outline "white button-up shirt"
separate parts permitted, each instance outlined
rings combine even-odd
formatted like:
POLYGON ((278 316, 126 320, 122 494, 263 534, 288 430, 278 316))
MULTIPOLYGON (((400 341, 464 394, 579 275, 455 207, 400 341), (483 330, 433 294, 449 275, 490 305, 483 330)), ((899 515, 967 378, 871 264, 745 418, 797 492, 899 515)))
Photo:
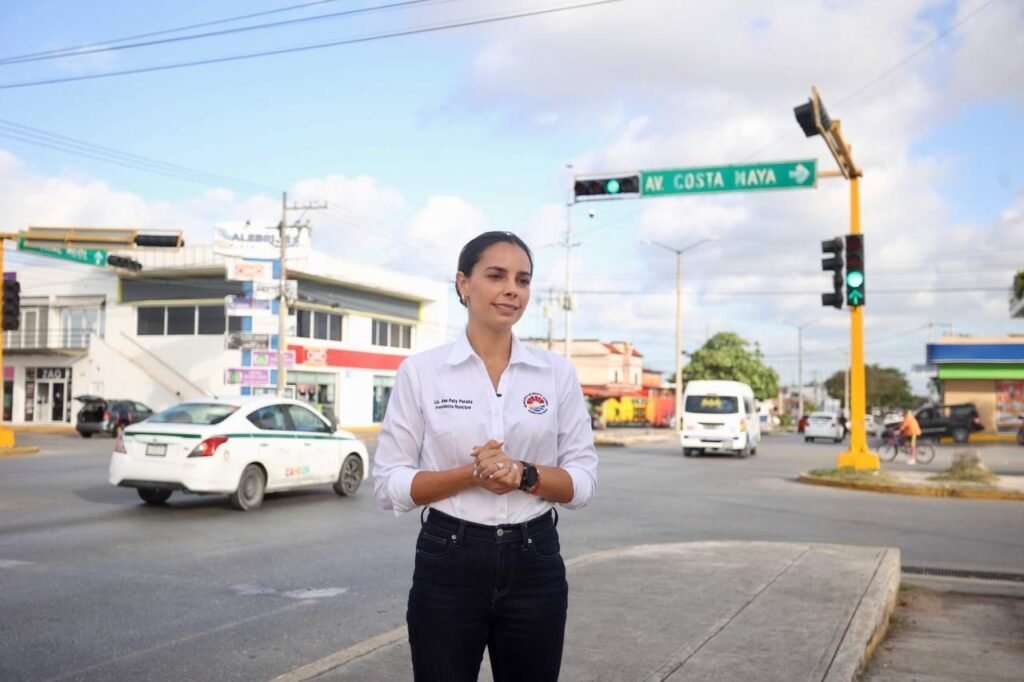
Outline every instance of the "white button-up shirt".
MULTIPOLYGON (((464 331, 456 341, 409 357, 400 366, 381 429, 374 460, 375 497, 384 508, 404 513, 417 507, 411 496, 412 480, 419 471, 442 471, 472 463, 472 449, 495 439, 510 458, 533 464, 564 468, 572 478, 574 494, 567 508, 581 508, 595 495, 597 481, 597 459, 590 419, 574 366, 562 356, 523 344, 513 335, 510 360, 495 390, 482 359, 475 353, 464 331)), ((491 525, 522 523, 548 512, 554 503, 518 490, 500 496, 477 486, 429 505, 462 520, 491 525)))

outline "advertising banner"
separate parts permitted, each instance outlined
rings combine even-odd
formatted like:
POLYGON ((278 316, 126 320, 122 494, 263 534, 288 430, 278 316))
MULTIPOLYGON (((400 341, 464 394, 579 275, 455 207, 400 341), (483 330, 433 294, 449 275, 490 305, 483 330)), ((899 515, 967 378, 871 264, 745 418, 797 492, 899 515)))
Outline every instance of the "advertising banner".
POLYGON ((226 260, 226 275, 228 280, 241 281, 273 281, 273 263, 266 261, 253 261, 231 260, 226 260))
POLYGON ((272 301, 268 300, 257 300, 230 295, 225 298, 225 308, 228 315, 241 315, 270 314, 272 310, 272 301))
MULTIPOLYGON (((251 365, 254 367, 260 367, 277 368, 278 364, 278 355, 277 351, 269 350, 251 350, 251 365)), ((284 364, 286 369, 292 369, 295 365, 295 351, 287 351, 284 355, 284 364)))
POLYGON ((236 349, 266 349, 270 347, 270 334, 260 334, 248 332, 227 332, 225 339, 225 348, 233 350, 236 349))
MULTIPOLYGON (((214 251, 218 254, 238 258, 275 260, 280 257, 279 227, 275 226, 254 227, 247 222, 226 222, 214 224, 214 251)), ((310 248, 310 231, 303 227, 290 227, 286 230, 287 248, 287 258, 292 259, 308 258, 310 248)))
POLYGON ((225 370, 225 383, 229 385, 241 385, 252 386, 269 385, 271 382, 271 370, 262 368, 231 368, 225 370))
MULTIPOLYGON (((245 286, 252 291, 249 298, 259 300, 275 300, 279 298, 280 294, 280 280, 274 280, 266 281, 254 281, 245 286)), ((294 301, 297 297, 297 280, 286 280, 285 286, 286 290, 286 298, 294 301)))
MULTIPOLYGON (((277 334, 279 330, 278 315, 258 315, 251 318, 251 331, 256 333, 277 334)), ((293 315, 289 315, 286 322, 286 332, 288 336, 293 337, 296 335, 296 317, 293 315)))

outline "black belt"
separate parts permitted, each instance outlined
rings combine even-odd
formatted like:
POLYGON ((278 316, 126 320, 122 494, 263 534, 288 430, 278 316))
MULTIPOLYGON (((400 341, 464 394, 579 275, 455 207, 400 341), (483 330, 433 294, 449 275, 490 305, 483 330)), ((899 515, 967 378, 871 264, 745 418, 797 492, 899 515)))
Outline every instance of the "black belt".
POLYGON ((529 521, 517 524, 488 525, 467 521, 451 516, 433 508, 425 507, 421 514, 421 521, 425 524, 439 529, 452 536, 459 545, 465 539, 498 543, 508 543, 517 542, 526 544, 531 536, 535 536, 545 531, 556 527, 558 518, 557 510, 553 508, 550 512, 545 513, 529 521))

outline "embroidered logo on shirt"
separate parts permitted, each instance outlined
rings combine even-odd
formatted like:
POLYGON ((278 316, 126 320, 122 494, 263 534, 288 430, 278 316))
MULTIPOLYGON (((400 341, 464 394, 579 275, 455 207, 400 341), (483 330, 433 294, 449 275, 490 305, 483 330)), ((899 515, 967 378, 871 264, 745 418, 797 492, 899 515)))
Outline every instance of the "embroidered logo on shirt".
POLYGON ((548 401, 544 396, 538 393, 529 393, 524 397, 523 404, 530 413, 539 415, 545 413, 548 409, 548 401))

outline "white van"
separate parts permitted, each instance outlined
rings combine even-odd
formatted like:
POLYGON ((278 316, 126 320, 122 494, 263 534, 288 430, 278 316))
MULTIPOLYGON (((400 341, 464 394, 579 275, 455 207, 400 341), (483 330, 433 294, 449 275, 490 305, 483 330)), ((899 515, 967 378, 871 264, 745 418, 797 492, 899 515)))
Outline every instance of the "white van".
POLYGON ((729 381, 694 380, 686 383, 683 400, 682 428, 679 435, 684 456, 700 455, 707 449, 732 451, 738 458, 754 455, 761 438, 761 431, 755 398, 750 386, 741 382, 729 381))

